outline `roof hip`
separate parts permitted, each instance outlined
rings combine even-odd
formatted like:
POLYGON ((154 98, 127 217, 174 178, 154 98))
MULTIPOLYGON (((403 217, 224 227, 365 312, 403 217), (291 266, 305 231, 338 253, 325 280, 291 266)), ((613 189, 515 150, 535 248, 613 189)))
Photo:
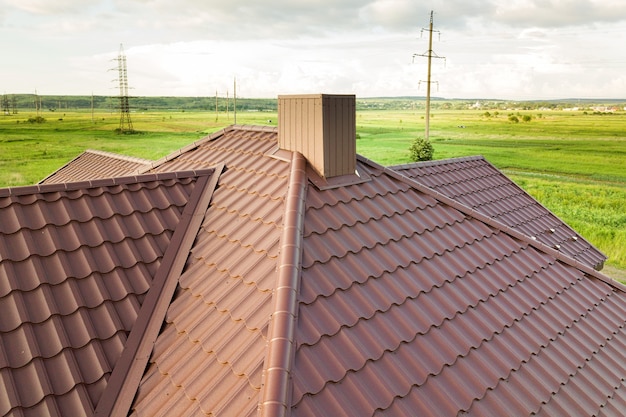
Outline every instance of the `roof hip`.
POLYGON ((306 191, 307 187, 306 160, 302 154, 293 151, 289 186, 286 200, 285 217, 282 235, 277 282, 274 294, 274 306, 270 322, 267 351, 264 372, 264 381, 259 412, 260 417, 282 417, 291 415, 290 395, 291 391, 291 375, 296 348, 295 343, 295 329, 297 320, 298 298, 301 263, 306 191))

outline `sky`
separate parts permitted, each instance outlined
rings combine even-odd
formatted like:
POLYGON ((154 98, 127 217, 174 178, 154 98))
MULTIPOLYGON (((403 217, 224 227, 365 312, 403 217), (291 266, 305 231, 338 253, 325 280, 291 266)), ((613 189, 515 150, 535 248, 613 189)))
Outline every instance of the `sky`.
POLYGON ((239 98, 274 98, 280 94, 354 94, 358 97, 426 96, 431 10, 434 24, 432 58, 431 92, 433 97, 476 99, 539 100, 570 98, 626 98, 626 0, 175 0, 0 0, 0 94, 36 93, 43 95, 118 95, 119 88, 117 67, 121 46, 126 57, 129 93, 135 96, 232 96, 234 89, 239 98))

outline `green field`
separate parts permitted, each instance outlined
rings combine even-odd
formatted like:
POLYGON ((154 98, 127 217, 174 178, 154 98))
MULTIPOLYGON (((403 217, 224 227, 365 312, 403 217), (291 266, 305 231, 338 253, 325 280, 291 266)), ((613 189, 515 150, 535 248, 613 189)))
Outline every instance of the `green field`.
MULTIPOLYGON (((432 112, 430 137, 435 150, 435 159, 475 155, 483 155, 546 206, 610 257, 604 272, 626 281, 626 111, 610 114, 590 111, 512 110, 447 110, 438 109, 432 112), (511 121, 511 116, 516 116, 518 123, 511 121)), ((28 123, 28 119, 36 114, 26 111, 0 117, 0 186, 17 186, 35 183, 73 158, 86 149, 97 149, 150 159, 155 159, 228 125, 233 124, 233 114, 196 111, 145 111, 132 114, 133 126, 140 133, 129 135, 114 133, 119 124, 119 115, 102 109, 93 113, 86 111, 44 112, 46 123, 28 123)), ((357 110, 357 151, 384 166, 409 162, 409 147, 413 139, 424 134, 423 110, 357 110)), ((237 113, 237 124, 276 125, 276 112, 250 112, 237 113)))

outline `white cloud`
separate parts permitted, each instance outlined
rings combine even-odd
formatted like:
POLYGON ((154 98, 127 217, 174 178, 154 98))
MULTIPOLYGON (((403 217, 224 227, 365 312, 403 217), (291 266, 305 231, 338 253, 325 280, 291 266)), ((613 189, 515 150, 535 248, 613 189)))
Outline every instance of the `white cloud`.
POLYGON ((82 0, 56 0, 52 1, 46 0, 3 0, 0 4, 5 3, 6 6, 11 6, 16 9, 30 13, 44 15, 53 15, 61 13, 80 13, 80 10, 94 5, 98 1, 93 1, 87 4, 82 0))
POLYGON ((436 35, 433 50, 448 60, 433 62, 433 76, 439 83, 439 94, 448 97, 500 97, 561 95, 606 96, 622 95, 626 62, 622 51, 626 36, 623 26, 626 16, 626 3, 621 0, 433 0, 416 3, 412 0, 269 0, 262 2, 247 0, 98 0, 85 4, 84 0, 0 0, 0 47, 3 52, 3 71, 11 76, 11 88, 30 92, 36 84, 42 93, 75 94, 110 94, 113 74, 107 71, 123 42, 128 58, 129 80, 138 95, 210 95, 232 89, 232 80, 236 75, 241 95, 272 97, 280 93, 319 92, 352 92, 358 95, 424 95, 417 83, 426 77, 426 60, 418 58, 411 65, 411 56, 427 51, 427 32, 420 38, 420 30, 428 27, 430 13, 433 9, 436 35))

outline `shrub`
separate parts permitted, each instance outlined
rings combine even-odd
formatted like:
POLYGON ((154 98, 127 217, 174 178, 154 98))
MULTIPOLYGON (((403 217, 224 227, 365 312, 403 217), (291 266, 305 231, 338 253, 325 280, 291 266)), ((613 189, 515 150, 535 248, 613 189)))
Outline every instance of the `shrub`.
POLYGON ((419 137, 415 139, 410 148, 410 156, 412 161, 428 161, 433 159, 434 150, 430 141, 424 138, 419 137))
POLYGON ((46 119, 40 116, 35 116, 37 117, 29 117, 27 121, 30 123, 42 123, 46 122, 46 119))
POLYGON ((519 118, 515 115, 509 115, 508 120, 511 122, 515 123, 519 123, 519 118))

